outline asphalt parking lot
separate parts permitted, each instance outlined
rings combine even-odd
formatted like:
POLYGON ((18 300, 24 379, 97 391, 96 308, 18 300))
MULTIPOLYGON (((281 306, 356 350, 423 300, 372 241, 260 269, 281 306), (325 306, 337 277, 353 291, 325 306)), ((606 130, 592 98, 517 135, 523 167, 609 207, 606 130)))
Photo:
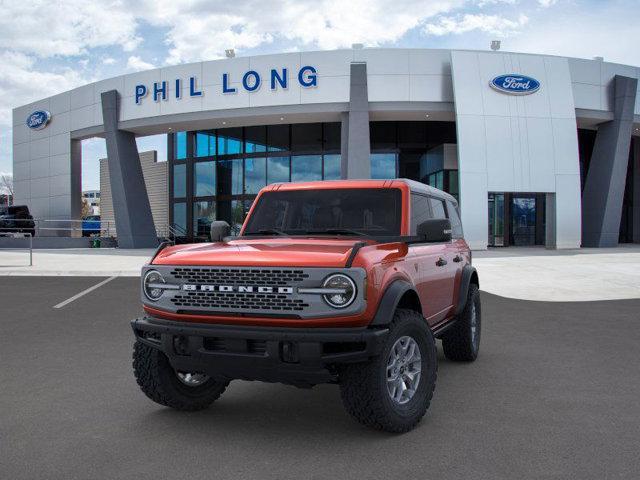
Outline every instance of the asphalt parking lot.
POLYGON ((286 386, 234 381, 221 399, 205 412, 179 413, 153 404, 139 391, 131 371, 132 335, 128 321, 140 313, 137 278, 117 278, 60 308, 52 308, 104 279, 93 277, 5 277, 0 279, 0 477, 10 479, 104 479, 159 478, 308 479, 346 478, 569 479, 638 478, 640 470, 640 300, 558 303, 513 300, 483 293, 483 331, 480 357, 474 364, 453 364, 440 355, 439 376, 432 406, 416 430, 400 436, 371 431, 354 422, 343 410, 337 387, 329 385, 306 390, 286 386))

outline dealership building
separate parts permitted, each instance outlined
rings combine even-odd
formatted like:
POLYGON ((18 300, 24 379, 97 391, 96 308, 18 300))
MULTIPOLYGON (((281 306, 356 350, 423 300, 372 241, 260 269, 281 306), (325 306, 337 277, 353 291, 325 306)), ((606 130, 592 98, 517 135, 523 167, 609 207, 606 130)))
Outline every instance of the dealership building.
POLYGON ((156 246, 158 229, 150 205, 160 199, 172 230, 192 239, 204 236, 212 219, 226 220, 237 230, 259 189, 270 183, 330 179, 411 178, 445 190, 458 198, 466 238, 473 249, 514 245, 545 245, 550 248, 603 247, 640 240, 640 96, 637 91, 640 68, 594 60, 488 51, 356 48, 347 50, 291 53, 235 58, 179 65, 124 75, 90 84, 13 110, 13 147, 15 203, 28 205, 34 217, 53 220, 79 219, 81 208, 81 140, 93 137, 105 137, 108 157, 108 188, 120 247, 156 246), (164 177, 154 176, 167 191, 150 199, 148 191, 158 187, 146 184, 135 137, 168 133, 168 161, 164 177))

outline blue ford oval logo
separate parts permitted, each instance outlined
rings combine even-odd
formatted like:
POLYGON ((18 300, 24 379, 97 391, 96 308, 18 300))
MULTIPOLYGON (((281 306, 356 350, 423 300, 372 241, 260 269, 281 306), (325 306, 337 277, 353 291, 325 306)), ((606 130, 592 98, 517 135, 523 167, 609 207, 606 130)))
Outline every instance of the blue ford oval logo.
POLYGON ((50 112, 43 110, 38 110, 29 115, 26 121, 26 125, 31 129, 38 130, 45 128, 49 122, 51 118, 50 112))
POLYGON ((534 93, 540 89, 540 82, 534 78, 518 74, 507 74, 505 75, 501 75, 496 77, 491 80, 490 85, 492 88, 503 93, 515 95, 526 95, 534 93))

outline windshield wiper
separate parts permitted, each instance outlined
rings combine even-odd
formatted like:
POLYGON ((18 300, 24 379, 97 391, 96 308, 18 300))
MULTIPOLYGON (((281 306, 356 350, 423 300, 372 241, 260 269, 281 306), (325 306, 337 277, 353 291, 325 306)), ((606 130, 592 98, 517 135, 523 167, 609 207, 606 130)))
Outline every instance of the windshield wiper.
POLYGON ((307 234, 328 234, 347 235, 366 236, 367 234, 356 230, 345 228, 328 228, 330 229, 318 230, 314 230, 306 231, 307 234))
POLYGON ((288 235, 287 233, 281 230, 273 228, 268 228, 270 229, 260 229, 256 231, 252 232, 248 232, 244 234, 246 235, 275 235, 284 236, 288 235))

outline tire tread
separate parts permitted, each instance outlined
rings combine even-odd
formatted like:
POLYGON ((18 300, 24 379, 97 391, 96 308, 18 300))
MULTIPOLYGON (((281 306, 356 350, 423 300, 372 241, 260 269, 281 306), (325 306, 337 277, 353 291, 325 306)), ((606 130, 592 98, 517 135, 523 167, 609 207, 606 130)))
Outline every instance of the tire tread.
MULTIPOLYGON (((376 429, 396 433, 402 433, 412 430, 426 413, 434 392, 437 375, 437 360, 434 364, 436 368, 428 369, 428 376, 421 377, 421 381, 427 382, 428 388, 423 402, 417 406, 416 411, 408 418, 399 419, 381 400, 380 395, 389 395, 384 385, 382 389, 376 379, 382 364, 385 368, 385 358, 377 357, 368 362, 346 366, 341 370, 340 381, 341 396, 346 410, 351 415, 361 424, 376 429)), ((428 344, 427 348, 432 349, 430 358, 435 359, 435 341, 430 330, 421 314, 412 310, 398 309, 395 314, 393 320, 389 326, 390 332, 394 332, 401 324, 408 322, 420 322, 427 333, 428 344)))
POLYGON ((228 382, 216 382, 216 388, 210 388, 201 396, 191 396, 181 395, 167 383, 166 371, 162 369, 171 368, 168 361, 162 352, 137 341, 134 345, 133 358, 133 369, 136 380, 143 393, 150 399, 158 404, 182 411, 195 411, 207 408, 214 401, 219 398, 226 389, 228 382))
MULTIPOLYGON (((474 361, 477 357, 477 350, 475 353, 471 343, 470 323, 471 309, 471 303, 474 302, 479 295, 479 290, 477 285, 472 283, 469 287, 467 299, 464 310, 458 317, 456 325, 442 337, 442 341, 443 351, 446 358, 452 361, 461 362, 469 362, 474 361)), ((481 326, 481 319, 479 318, 479 326, 481 326)))

